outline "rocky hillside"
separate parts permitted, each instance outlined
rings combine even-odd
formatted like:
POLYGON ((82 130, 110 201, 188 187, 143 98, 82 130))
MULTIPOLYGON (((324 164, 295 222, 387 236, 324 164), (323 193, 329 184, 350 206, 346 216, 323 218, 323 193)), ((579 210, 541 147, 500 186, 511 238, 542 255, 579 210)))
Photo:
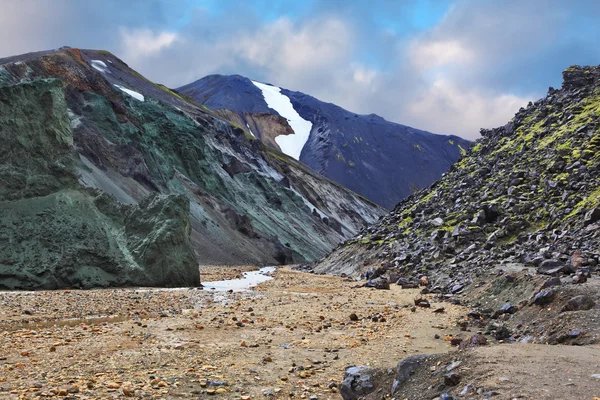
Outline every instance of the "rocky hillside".
POLYGON ((294 160, 266 146, 190 99, 149 81, 108 52, 65 48, 55 51, 27 54, 0 60, 2 158, 1 162, 0 207, 8 209, 0 219, 0 265, 2 286, 24 288, 113 285, 195 285, 199 282, 196 258, 202 264, 269 264, 299 262, 321 257, 342 240, 350 237, 366 224, 374 222, 384 213, 379 207, 319 175, 294 160), (148 279, 132 278, 149 274, 148 279))
POLYGON ((324 102, 305 94, 260 83, 238 75, 227 76, 211 75, 176 90, 193 98, 258 138, 264 143, 299 160, 317 172, 345 186, 384 207, 391 209, 402 199, 419 189, 426 187, 439 178, 461 155, 470 145, 469 141, 453 136, 437 135, 387 121, 376 115, 358 115, 333 104, 324 102))
POLYGON ((482 130, 482 139, 436 183, 401 202, 389 215, 342 245, 314 267, 319 272, 358 274, 371 278, 384 277, 369 284, 376 286, 380 280, 397 283, 405 287, 425 286, 424 293, 438 293, 449 299, 465 302, 479 308, 471 317, 482 323, 491 321, 488 331, 500 330, 498 337, 554 343, 591 343, 600 340, 597 280, 592 278, 600 262, 600 67, 573 67, 564 71, 564 85, 558 90, 550 88, 547 97, 522 108, 506 126, 490 130, 482 130), (549 304, 548 312, 541 317, 539 306, 549 304))

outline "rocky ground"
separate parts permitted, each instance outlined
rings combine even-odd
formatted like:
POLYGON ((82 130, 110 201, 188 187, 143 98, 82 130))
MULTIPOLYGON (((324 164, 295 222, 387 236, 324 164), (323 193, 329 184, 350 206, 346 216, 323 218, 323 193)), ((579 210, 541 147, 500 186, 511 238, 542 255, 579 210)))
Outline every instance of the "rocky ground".
POLYGON ((211 395, 237 399, 270 397, 275 398, 338 398, 337 387, 346 366, 353 364, 369 365, 386 369, 408 354, 445 352, 452 347, 442 338, 460 334, 455 322, 464 309, 446 303, 444 313, 432 311, 439 307, 434 303, 431 309, 420 308, 410 312, 417 290, 402 290, 398 287, 382 291, 366 288, 352 289, 356 282, 344 282, 341 278, 320 276, 283 269, 276 272, 276 279, 265 283, 253 293, 212 293, 200 290, 115 289, 107 290, 32 292, 5 292, 0 295, 0 398, 36 398, 40 396, 98 399, 128 396, 136 398, 204 398, 211 395), (435 331, 442 339, 434 339, 435 331))
MULTIPOLYGON (((396 362, 412 355, 434 354, 424 360, 396 395, 398 399, 434 398, 446 392, 470 394, 458 398, 483 398, 493 392, 500 398, 557 399, 592 399, 600 394, 600 357, 600 347, 551 346, 528 344, 502 344, 457 351, 451 344, 475 335, 463 322, 470 309, 421 294, 419 289, 404 289, 394 284, 388 291, 367 288, 342 278, 309 274, 284 268, 275 272, 275 279, 264 283, 254 291, 233 293, 188 289, 146 289, 74 290, 43 292, 2 292, 0 299, 0 399, 35 398, 209 398, 239 399, 266 398, 337 399, 345 369, 351 365, 367 366, 374 371, 373 385, 383 389, 367 396, 373 399, 391 398, 389 390, 396 375, 396 362), (415 298, 425 298, 430 305, 415 306, 415 298)), ((214 279, 236 276, 219 268, 204 269, 214 279)), ((498 344, 492 335, 487 337, 490 344, 498 344)))

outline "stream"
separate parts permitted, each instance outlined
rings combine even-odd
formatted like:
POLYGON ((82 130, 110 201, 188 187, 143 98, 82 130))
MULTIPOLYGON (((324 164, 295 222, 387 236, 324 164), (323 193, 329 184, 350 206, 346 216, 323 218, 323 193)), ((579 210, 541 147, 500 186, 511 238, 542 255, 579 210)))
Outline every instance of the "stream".
POLYGON ((256 271, 244 272, 243 278, 237 279, 208 282, 202 282, 204 290, 225 291, 231 290, 236 291, 245 291, 263 282, 273 279, 271 275, 275 270, 275 267, 264 267, 256 271))

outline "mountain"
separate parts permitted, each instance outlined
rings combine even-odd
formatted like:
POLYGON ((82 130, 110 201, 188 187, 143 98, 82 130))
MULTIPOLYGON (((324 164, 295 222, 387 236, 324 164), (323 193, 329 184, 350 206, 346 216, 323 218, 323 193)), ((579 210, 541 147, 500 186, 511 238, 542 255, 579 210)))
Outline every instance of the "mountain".
POLYGON ((276 264, 309 261, 322 256, 341 241, 352 236, 366 224, 375 222, 385 211, 365 199, 314 172, 302 164, 266 146, 191 99, 145 79, 117 57, 104 51, 64 48, 0 59, 0 155, 0 287, 8 289, 144 285, 151 286, 198 286, 199 280, 198 264, 276 264))
POLYGON ((564 70, 562 89, 550 88, 546 97, 520 110, 509 123, 499 128, 481 131, 483 137, 445 176, 429 187, 405 199, 390 214, 342 245, 313 268, 319 272, 358 274, 372 278, 382 276, 405 287, 423 287, 423 293, 437 293, 445 299, 472 306, 467 325, 488 332, 496 332, 496 338, 548 343, 585 344, 597 342, 600 336, 598 280, 590 277, 598 273, 600 262, 600 67, 574 67, 564 70))
POLYGON ((264 143, 283 152, 307 165, 314 170, 389 210, 401 200, 416 190, 426 187, 439 178, 470 147, 470 142, 455 136, 438 135, 387 121, 375 114, 361 115, 353 113, 333 104, 324 102, 305 94, 254 81, 238 75, 211 75, 179 88, 177 92, 190 96, 233 123, 257 137, 264 143))

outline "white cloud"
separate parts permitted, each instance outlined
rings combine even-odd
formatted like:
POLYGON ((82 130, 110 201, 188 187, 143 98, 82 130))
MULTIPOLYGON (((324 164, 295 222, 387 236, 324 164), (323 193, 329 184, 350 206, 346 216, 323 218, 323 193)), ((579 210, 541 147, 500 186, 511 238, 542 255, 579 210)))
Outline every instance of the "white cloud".
POLYGON ((480 128, 485 127, 489 128, 499 126, 508 122, 519 108, 527 104, 530 98, 520 97, 505 93, 494 93, 476 88, 460 87, 451 81, 441 79, 435 81, 421 93, 419 97, 407 105, 407 117, 416 123, 419 128, 440 132, 448 132, 448 127, 460 127, 460 132, 463 136, 473 139, 477 137, 480 128))
POLYGON ((448 65, 460 65, 464 66, 473 63, 477 58, 475 52, 467 47, 464 43, 456 39, 448 40, 417 40, 410 45, 408 53, 411 60, 417 67, 427 69, 442 67, 448 65))
POLYGON ((158 32, 156 33, 149 29, 140 29, 132 30, 121 27, 120 35, 123 57, 135 60, 136 59, 158 55, 161 51, 170 47, 180 39, 176 33, 165 31, 158 32))
POLYGON ((295 25, 287 18, 282 18, 264 26, 254 33, 241 35, 241 37, 227 38, 219 44, 221 48, 229 47, 234 54, 250 64, 264 68, 275 78, 284 78, 290 74, 296 74, 300 71, 305 73, 324 68, 330 67, 346 57, 351 45, 351 33, 349 28, 343 21, 333 18, 315 20, 299 26, 295 25))
POLYGON ((354 83, 362 85, 372 86, 372 85, 377 78, 377 71, 360 65, 358 65, 354 68, 353 79, 354 83))

